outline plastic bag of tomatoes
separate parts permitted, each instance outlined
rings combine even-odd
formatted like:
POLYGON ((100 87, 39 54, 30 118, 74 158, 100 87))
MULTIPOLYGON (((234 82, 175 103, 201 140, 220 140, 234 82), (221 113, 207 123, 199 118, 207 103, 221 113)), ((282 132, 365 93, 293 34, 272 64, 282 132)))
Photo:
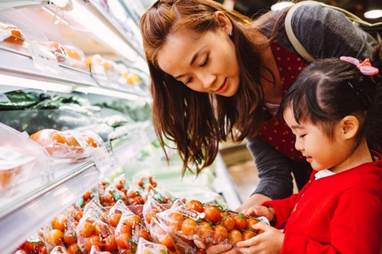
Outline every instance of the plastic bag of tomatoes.
POLYGON ((117 226, 115 230, 115 238, 118 249, 120 253, 135 253, 137 246, 139 238, 141 237, 147 240, 150 240, 150 235, 148 231, 144 226, 141 217, 128 210, 127 212, 122 212, 122 213, 117 226))
POLYGON ((170 197, 166 196, 158 191, 154 190, 152 190, 149 194, 147 200, 144 205, 142 214, 143 212, 144 223, 148 228, 150 224, 153 217, 156 217, 156 214, 160 212, 164 211, 170 208, 172 204, 172 200, 170 197))
POLYGON ((160 245, 162 244, 158 244, 145 240, 144 238, 140 238, 139 240, 137 249, 136 254, 167 254, 168 252, 166 246, 160 245))
POLYGON ((225 243, 235 244, 239 241, 249 239, 256 235, 256 233, 252 228, 253 225, 259 222, 256 218, 248 217, 228 210, 224 210, 219 206, 215 204, 203 204, 199 201, 195 200, 183 201, 178 199, 170 209, 157 214, 158 219, 168 233, 178 236, 186 240, 191 241, 195 249, 205 249, 210 246, 213 245, 225 243))
POLYGON ((179 253, 195 253, 196 249, 192 242, 192 241, 184 239, 180 237, 176 234, 174 234, 170 231, 168 229, 163 223, 160 223, 157 217, 153 217, 150 224, 149 229, 152 240, 157 243, 161 244, 167 247, 168 253, 172 254, 179 253))
POLYGON ((77 243, 79 248, 83 254, 90 253, 92 247, 94 246, 97 250, 104 251, 113 251, 117 250, 117 248, 114 235, 114 231, 112 227, 106 223, 107 218, 104 217, 105 211, 94 203, 91 202, 85 207, 83 216, 79 222, 77 228, 76 227, 77 243))

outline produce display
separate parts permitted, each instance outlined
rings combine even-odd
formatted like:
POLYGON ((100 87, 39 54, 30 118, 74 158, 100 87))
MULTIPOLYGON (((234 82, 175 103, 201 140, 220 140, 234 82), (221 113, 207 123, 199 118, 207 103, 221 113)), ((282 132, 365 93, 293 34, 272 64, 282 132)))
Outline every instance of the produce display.
POLYGON ((156 181, 151 177, 143 177, 132 187, 121 175, 112 182, 101 181, 95 190, 84 193, 79 202, 66 210, 65 213, 52 219, 50 224, 42 228, 39 233, 40 241, 31 242, 27 241, 20 246, 16 253, 37 254, 53 253, 82 254, 94 253, 113 254, 119 253, 127 254, 132 253, 145 254, 152 253, 156 254, 175 253, 204 253, 206 248, 212 245, 224 243, 229 243, 233 244, 239 241, 248 239, 259 233, 252 229, 253 224, 259 223, 258 219, 224 209, 215 203, 205 204, 197 200, 175 199, 158 189, 156 181))

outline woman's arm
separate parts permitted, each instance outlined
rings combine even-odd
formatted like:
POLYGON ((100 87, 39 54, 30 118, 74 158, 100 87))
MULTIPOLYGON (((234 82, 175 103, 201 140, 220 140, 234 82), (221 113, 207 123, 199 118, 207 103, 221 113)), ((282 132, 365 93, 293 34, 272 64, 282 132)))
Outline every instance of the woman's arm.
POLYGON ((292 167, 292 162, 289 158, 277 151, 270 145, 266 143, 258 138, 249 139, 248 148, 252 154, 254 158, 259 175, 260 181, 254 193, 258 194, 262 194, 269 197, 273 199, 278 199, 287 197, 291 195, 293 189, 293 185, 291 173, 292 167))

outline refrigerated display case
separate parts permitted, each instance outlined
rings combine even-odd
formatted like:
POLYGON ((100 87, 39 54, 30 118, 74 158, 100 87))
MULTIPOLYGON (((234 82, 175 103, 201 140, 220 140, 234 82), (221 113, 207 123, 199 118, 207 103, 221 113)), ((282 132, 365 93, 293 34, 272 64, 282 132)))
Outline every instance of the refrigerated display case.
MULTIPOLYGON (((143 176, 154 175, 160 184, 176 196, 197 198, 206 202, 219 198, 212 190, 222 193, 232 208, 238 204, 236 195, 228 188, 230 180, 221 169, 216 171, 218 178, 211 170, 207 170, 196 179, 191 173, 182 178, 180 174, 181 163, 175 151, 170 151, 171 165, 167 164, 154 133, 151 122, 150 98, 148 90, 149 77, 140 40, 137 17, 141 7, 130 6, 129 1, 116 1, 110 6, 111 1, 56 0, 52 1, 38 0, 23 1, 0 1, 0 133, 2 141, 0 145, 0 162, 18 161, 17 170, 11 174, 6 170, 0 169, 1 194, 0 199, 0 253, 14 253, 18 246, 72 204, 77 202, 85 192, 93 189, 101 179, 114 179, 121 176, 132 182, 143 176), (58 157, 48 149, 42 149, 28 136, 40 131, 53 129, 70 136, 92 131, 101 141, 92 152, 81 157, 58 157), (28 169, 29 175, 20 173, 32 159, 36 161, 28 169), (116 12, 118 2, 125 14, 116 12)), ((78 146, 66 140, 62 142, 72 148, 78 146)))

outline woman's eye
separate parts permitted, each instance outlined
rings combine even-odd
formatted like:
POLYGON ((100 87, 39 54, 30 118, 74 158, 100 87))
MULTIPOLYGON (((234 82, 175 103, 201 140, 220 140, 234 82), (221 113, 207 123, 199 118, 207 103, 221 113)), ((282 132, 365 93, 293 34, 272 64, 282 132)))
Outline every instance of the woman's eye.
POLYGON ((303 134, 298 136, 300 137, 298 138, 303 138, 308 134, 303 134))
POLYGON ((201 67, 203 67, 207 65, 209 60, 209 55, 207 55, 204 60, 202 64, 198 65, 201 67))
POLYGON ((192 82, 192 78, 191 77, 185 81, 184 84, 186 84, 186 85, 192 82))

